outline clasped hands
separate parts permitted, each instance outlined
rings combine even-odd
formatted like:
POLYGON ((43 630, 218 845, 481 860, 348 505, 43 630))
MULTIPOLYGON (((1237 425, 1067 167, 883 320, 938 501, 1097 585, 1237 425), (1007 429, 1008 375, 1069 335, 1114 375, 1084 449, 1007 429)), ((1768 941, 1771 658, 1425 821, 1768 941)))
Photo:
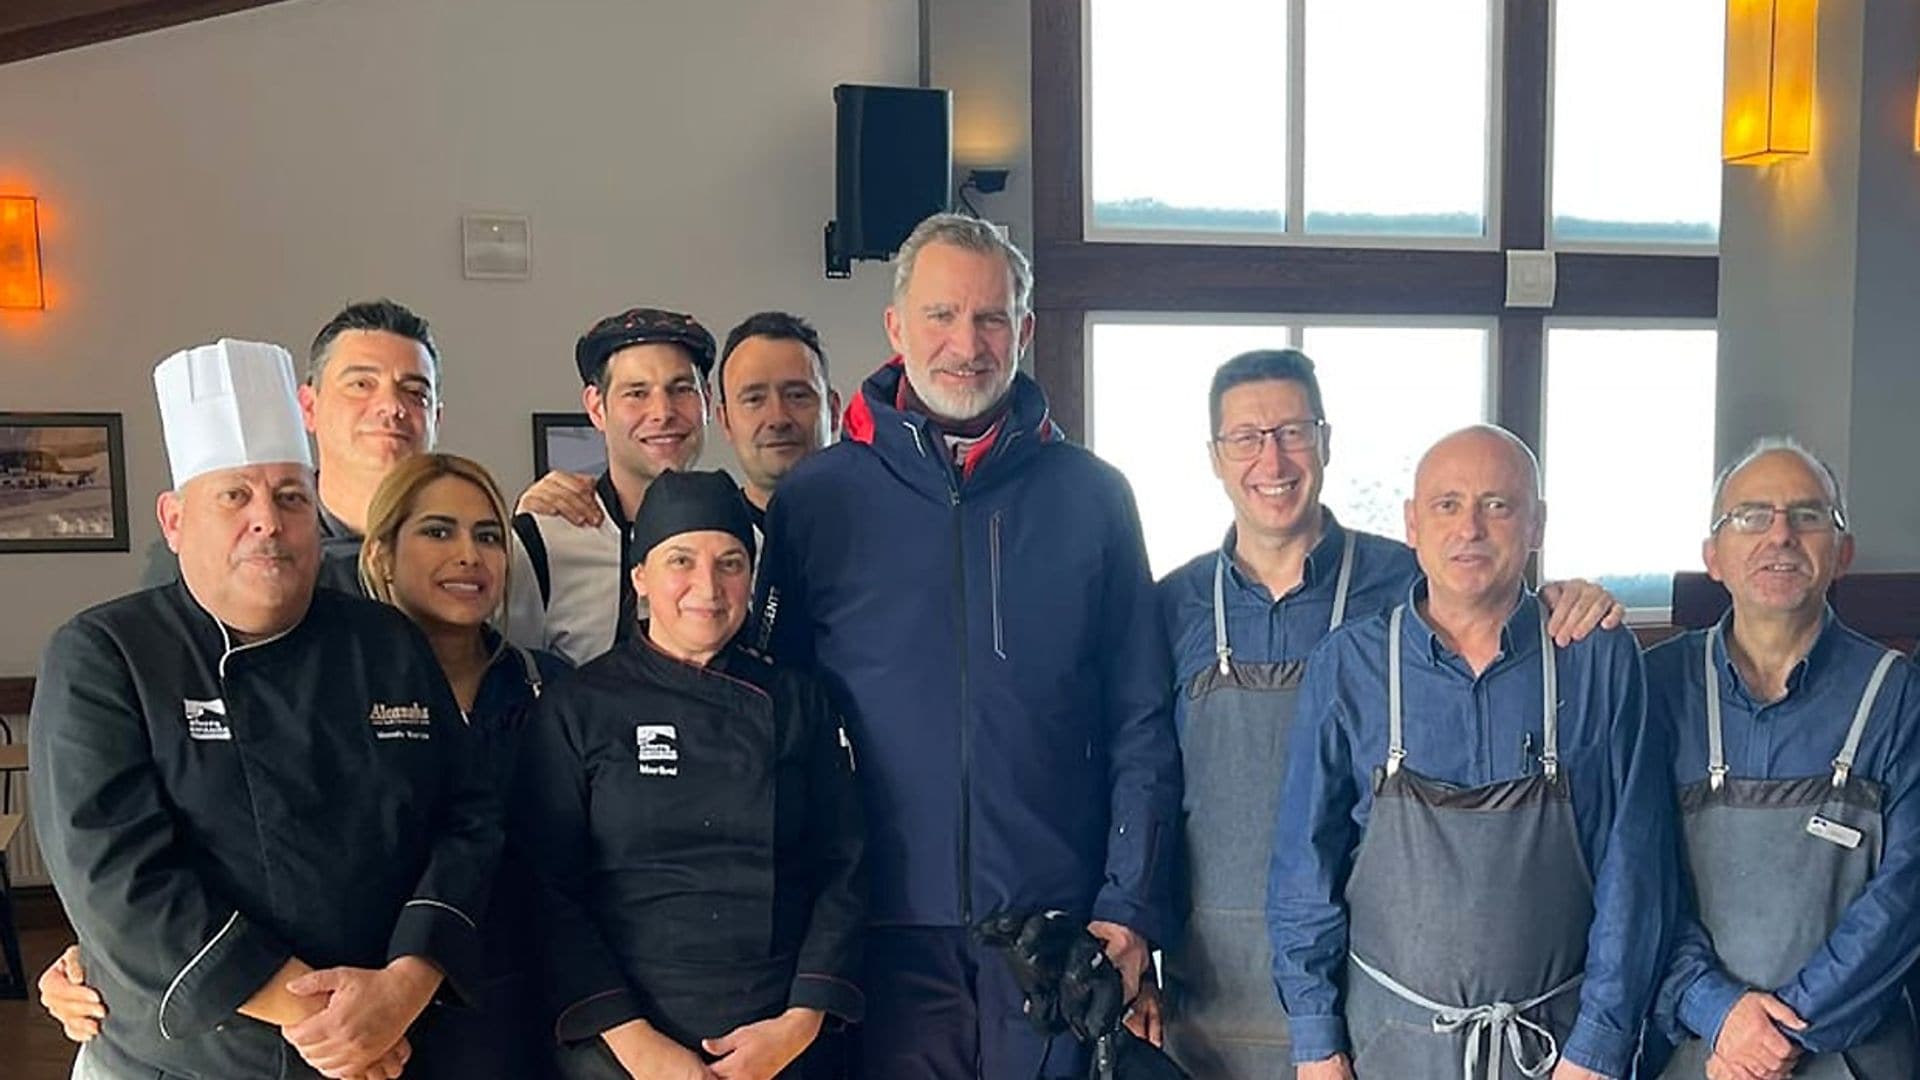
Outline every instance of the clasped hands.
POLYGON ((438 969, 420 957, 403 956, 378 969, 339 967, 307 972, 287 982, 284 988, 298 1003, 305 1017, 280 1026, 282 1036, 310 1066, 332 1080, 393 1080, 401 1076, 412 1051, 404 1033, 430 1002, 442 978, 438 969))

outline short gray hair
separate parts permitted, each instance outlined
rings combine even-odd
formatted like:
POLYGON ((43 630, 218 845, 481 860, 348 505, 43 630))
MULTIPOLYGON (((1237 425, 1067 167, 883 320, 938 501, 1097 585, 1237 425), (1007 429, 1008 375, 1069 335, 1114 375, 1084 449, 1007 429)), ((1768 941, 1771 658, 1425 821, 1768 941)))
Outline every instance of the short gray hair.
POLYGON ((1761 457, 1775 453, 1789 453, 1800 457, 1822 481, 1830 497, 1831 503, 1839 518, 1840 531, 1847 531, 1847 517, 1843 494, 1835 472, 1828 464, 1791 436, 1774 435, 1757 438, 1715 477, 1712 494, 1711 514, 1716 520, 1722 511, 1720 506, 1725 488, 1733 476, 1761 457))
POLYGON ((905 240, 896 256, 892 298, 897 305, 904 296, 913 273, 918 254, 929 243, 942 243, 982 254, 999 254, 1006 260, 1011 278, 1016 318, 1030 311, 1033 275, 1031 263, 1027 256, 991 223, 961 214, 944 212, 934 214, 919 223, 905 240))

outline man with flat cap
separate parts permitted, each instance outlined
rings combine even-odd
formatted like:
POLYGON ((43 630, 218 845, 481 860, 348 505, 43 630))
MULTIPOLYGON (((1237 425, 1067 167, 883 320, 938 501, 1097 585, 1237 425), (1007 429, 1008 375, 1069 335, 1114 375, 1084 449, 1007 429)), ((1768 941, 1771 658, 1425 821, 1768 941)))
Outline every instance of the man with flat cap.
POLYGON ((427 643, 398 610, 314 584, 320 561, 314 480, 296 401, 290 355, 278 347, 228 340, 172 355, 154 371, 174 488, 158 498, 159 525, 180 561, 180 580, 88 609, 55 632, 42 660, 30 729, 35 830, 107 1013, 77 1066, 81 1077, 397 1077, 408 1059, 406 1031, 444 984, 463 995, 477 969, 477 922, 500 843, 496 806, 468 759, 467 730, 427 643))
POLYGON ((596 525, 579 525, 562 516, 530 512, 517 513, 513 525, 525 553, 517 553, 508 606, 507 632, 520 645, 556 652, 578 666, 598 656, 629 635, 644 611, 622 569, 627 559, 626 534, 649 485, 665 471, 688 468, 699 456, 705 436, 709 376, 715 357, 714 337, 691 316, 652 308, 635 308, 598 320, 576 343, 575 362, 583 382, 582 401, 589 419, 605 436, 608 468, 593 484, 604 513, 596 525))

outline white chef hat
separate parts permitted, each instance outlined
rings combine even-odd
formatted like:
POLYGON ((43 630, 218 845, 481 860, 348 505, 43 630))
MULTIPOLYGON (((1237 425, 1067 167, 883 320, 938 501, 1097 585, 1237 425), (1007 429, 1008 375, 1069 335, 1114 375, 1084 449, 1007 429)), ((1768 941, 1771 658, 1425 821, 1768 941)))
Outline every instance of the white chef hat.
POLYGON ((214 470, 269 463, 295 463, 312 468, 307 438, 299 409, 292 357, 279 345, 226 339, 172 354, 155 368, 154 380, 174 487, 176 491, 194 477, 214 470))

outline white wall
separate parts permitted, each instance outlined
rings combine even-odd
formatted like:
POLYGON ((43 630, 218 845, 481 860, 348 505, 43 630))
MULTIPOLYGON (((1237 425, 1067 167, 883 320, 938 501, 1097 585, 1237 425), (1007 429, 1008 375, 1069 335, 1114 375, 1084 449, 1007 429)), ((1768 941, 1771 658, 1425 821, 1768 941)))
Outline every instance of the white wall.
POLYGON ((1031 55, 1030 35, 1031 17, 1028 0, 933 0, 930 5, 931 83, 953 90, 954 158, 957 184, 974 167, 1000 167, 1012 170, 1005 190, 997 195, 968 194, 983 216, 1009 227, 1012 240, 1032 254, 1031 55))
POLYGON ((1838 0, 1820 6, 1814 143, 1807 158, 1762 168, 1727 167, 1723 193, 1720 275, 1718 457, 1725 462, 1756 436, 1791 433, 1831 463, 1843 481, 1858 542, 1855 570, 1905 571, 1920 567, 1920 486, 1913 481, 1913 411, 1920 392, 1920 306, 1913 301, 1920 270, 1920 158, 1913 150, 1914 96, 1920 65, 1911 43, 1920 39, 1920 0, 1838 0))
POLYGON ((594 317, 640 302, 694 311, 718 335, 745 312, 775 306, 809 315, 821 329, 843 394, 884 355, 885 268, 860 263, 851 282, 823 280, 820 229, 832 212, 833 83, 912 83, 916 77, 916 5, 897 0, 300 0, 0 68, 0 189, 40 196, 49 310, 0 316, 0 410, 118 411, 126 415, 131 554, 0 555, 0 675, 32 672, 46 635, 73 612, 136 587, 157 537, 151 506, 167 475, 149 383, 151 366, 168 351, 225 334, 281 341, 300 353, 320 323, 346 301, 387 293, 431 318, 446 356, 444 448, 480 458, 512 489, 531 479, 529 412, 579 408, 571 342, 594 317), (458 273, 458 215, 469 210, 517 211, 532 216, 533 277, 525 283, 467 282, 458 273))

